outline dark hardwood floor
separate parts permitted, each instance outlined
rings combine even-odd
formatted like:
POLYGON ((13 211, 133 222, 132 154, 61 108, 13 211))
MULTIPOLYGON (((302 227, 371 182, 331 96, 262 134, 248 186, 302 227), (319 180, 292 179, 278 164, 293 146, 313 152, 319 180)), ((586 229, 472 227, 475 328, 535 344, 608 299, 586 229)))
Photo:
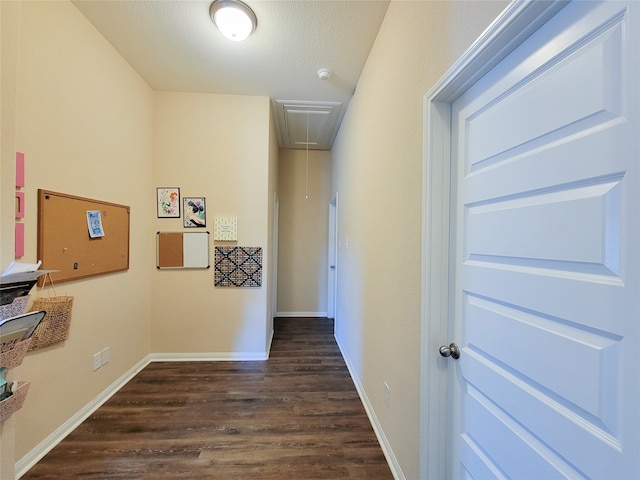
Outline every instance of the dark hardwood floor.
POLYGON ((49 478, 146 480, 177 479, 291 480, 296 479, 393 479, 392 475, 333 336, 333 321, 325 319, 275 319, 275 333, 269 360, 240 362, 152 362, 50 452, 21 479, 28 480, 49 478))

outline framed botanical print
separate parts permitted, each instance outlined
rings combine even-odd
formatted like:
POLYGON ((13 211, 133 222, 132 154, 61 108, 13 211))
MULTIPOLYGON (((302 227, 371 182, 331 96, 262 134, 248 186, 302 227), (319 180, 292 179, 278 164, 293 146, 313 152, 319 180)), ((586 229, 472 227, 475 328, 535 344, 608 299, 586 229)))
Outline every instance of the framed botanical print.
POLYGON ((183 225, 185 228, 196 227, 206 227, 206 206, 204 197, 183 197, 183 225))
POLYGON ((158 218, 180 218, 180 189, 176 187, 159 187, 157 190, 157 214, 158 218))

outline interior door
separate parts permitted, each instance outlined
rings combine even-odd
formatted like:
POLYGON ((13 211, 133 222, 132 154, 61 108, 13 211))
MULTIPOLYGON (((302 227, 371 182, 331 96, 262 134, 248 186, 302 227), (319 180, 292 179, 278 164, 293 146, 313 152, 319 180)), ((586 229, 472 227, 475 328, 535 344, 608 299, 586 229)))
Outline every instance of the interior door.
POLYGON ((448 430, 447 478, 571 478, 640 479, 640 175, 638 46, 640 42, 639 2, 610 2, 571 2, 452 104, 452 254, 452 311, 449 338, 441 352, 449 369, 450 410, 448 430))

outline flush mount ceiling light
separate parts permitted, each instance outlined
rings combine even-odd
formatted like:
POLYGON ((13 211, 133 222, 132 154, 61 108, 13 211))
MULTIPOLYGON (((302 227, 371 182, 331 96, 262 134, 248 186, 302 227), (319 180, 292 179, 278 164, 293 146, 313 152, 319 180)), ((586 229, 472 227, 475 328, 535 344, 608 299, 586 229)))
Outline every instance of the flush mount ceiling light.
POLYGON ((210 7, 210 15, 212 20, 223 35, 227 38, 234 41, 240 41, 244 40, 254 31, 257 26, 257 17, 250 7, 238 0, 215 0, 210 7))

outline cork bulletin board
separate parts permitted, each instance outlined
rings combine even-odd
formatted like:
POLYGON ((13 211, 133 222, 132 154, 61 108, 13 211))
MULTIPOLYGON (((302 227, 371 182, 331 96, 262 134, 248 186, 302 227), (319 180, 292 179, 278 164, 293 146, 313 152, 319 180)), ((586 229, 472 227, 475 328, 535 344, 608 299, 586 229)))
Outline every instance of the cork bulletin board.
POLYGON ((42 270, 59 270, 51 274, 54 282, 63 282, 98 275, 128 270, 129 264, 130 206, 123 205, 46 190, 38 189, 38 259, 42 260, 42 270), (96 230, 91 230, 90 214, 99 218, 100 222, 96 230))

